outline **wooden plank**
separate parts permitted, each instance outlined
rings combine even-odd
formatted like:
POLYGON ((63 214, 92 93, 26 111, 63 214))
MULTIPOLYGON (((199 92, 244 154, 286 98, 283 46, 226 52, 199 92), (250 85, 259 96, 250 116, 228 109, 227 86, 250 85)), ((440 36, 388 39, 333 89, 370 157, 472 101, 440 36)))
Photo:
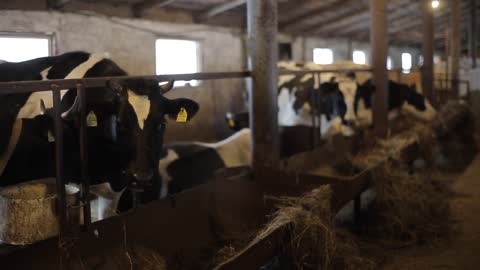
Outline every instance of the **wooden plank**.
POLYGON ((162 8, 167 7, 167 6, 172 4, 178 0, 160 0, 162 1, 156 0, 145 0, 145 1, 132 5, 132 12, 134 16, 135 17, 139 18, 144 16, 145 11, 151 8, 162 8))

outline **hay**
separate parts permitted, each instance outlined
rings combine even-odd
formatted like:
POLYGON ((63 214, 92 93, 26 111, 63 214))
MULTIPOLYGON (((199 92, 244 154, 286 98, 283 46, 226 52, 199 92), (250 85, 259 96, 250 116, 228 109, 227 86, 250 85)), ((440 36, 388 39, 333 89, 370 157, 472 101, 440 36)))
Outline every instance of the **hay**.
POLYGON ((318 265, 322 266, 321 269, 365 269, 374 269, 376 264, 371 260, 362 256, 355 241, 351 235, 347 233, 338 233, 335 228, 334 219, 334 214, 331 209, 330 202, 332 191, 330 186, 324 186, 298 198, 284 197, 276 199, 278 209, 274 214, 272 220, 258 236, 253 242, 254 243, 261 240, 274 231, 282 227, 286 227, 290 236, 288 241, 283 248, 283 256, 289 259, 284 261, 291 262, 291 267, 295 269, 318 269, 318 265))
POLYGON ((420 174, 410 175, 405 171, 396 169, 391 162, 374 171, 372 179, 374 189, 376 190, 377 196, 373 203, 366 227, 368 235, 373 237, 383 244, 398 246, 418 244, 437 239, 442 238, 448 235, 451 229, 452 221, 448 199, 448 194, 445 189, 439 189, 429 177, 427 174, 420 174))

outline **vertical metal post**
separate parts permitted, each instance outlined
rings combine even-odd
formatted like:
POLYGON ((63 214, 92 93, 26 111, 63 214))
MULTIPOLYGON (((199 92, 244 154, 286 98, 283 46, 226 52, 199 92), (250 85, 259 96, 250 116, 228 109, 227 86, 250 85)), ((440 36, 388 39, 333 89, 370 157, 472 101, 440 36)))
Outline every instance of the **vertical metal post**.
POLYGON ((459 86, 458 83, 459 79, 460 57, 461 50, 460 22, 460 0, 450 0, 451 8, 451 40, 450 38, 451 44, 451 73, 452 87, 458 97, 459 86))
POLYGON ((433 86, 433 79, 434 73, 433 69, 434 31, 434 23, 433 10, 430 0, 423 0, 422 6, 423 16, 423 55, 424 61, 421 72, 422 72, 422 85, 423 93, 435 107, 435 100, 433 86))
POLYGON ((56 169, 56 176, 57 198, 57 207, 59 218, 59 239, 60 257, 60 261, 59 265, 61 270, 63 266, 63 250, 61 247, 63 238, 67 231, 67 214, 66 195, 64 179, 63 149, 63 130, 61 114, 61 107, 60 105, 61 101, 60 90, 57 85, 51 85, 52 92, 53 98, 55 133, 55 147, 56 169))
POLYGON ((79 99, 80 103, 80 135, 79 139, 80 151, 80 160, 82 185, 82 193, 81 193, 83 209, 83 215, 84 225, 86 229, 91 223, 91 212, 89 196, 90 182, 88 170, 88 152, 87 148, 88 144, 87 139, 86 107, 86 100, 85 89, 83 84, 77 84, 77 95, 79 99))
POLYGON ((371 28, 370 36, 373 77, 373 81, 376 87, 373 111, 374 124, 375 132, 378 136, 383 138, 387 136, 388 130, 388 119, 387 114, 388 110, 387 105, 387 76, 388 76, 386 68, 388 42, 387 29, 386 4, 386 0, 370 0, 370 6, 371 28))
POLYGON ((470 0, 470 22, 469 33, 470 49, 470 53, 472 60, 472 68, 476 68, 477 66, 477 51, 478 31, 477 18, 476 20, 477 12, 477 0, 470 0))
POLYGON ((252 78, 249 83, 250 101, 250 125, 252 132, 252 165, 254 169, 266 166, 276 166, 279 158, 278 117, 277 113, 278 101, 277 78, 278 80, 277 63, 278 56, 277 33, 277 0, 247 0, 247 7, 248 34, 249 50, 249 67, 252 73, 252 78))
POLYGON ((349 38, 347 42, 347 58, 345 58, 351 61, 353 61, 353 42, 351 38, 349 38))

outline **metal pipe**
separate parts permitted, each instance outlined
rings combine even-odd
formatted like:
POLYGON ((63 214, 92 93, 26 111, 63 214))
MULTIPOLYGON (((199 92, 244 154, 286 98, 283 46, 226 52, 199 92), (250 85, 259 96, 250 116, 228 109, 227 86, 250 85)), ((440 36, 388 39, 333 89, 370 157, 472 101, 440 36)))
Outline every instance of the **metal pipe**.
POLYGON ((250 95, 250 125, 252 132, 252 166, 256 172, 255 168, 276 166, 278 162, 279 158, 278 117, 277 112, 278 103, 277 82, 278 77, 277 64, 278 56, 277 33, 278 29, 277 6, 277 0, 247 0, 247 15, 249 54, 249 67, 252 73, 252 80, 249 80, 248 86, 250 95))
POLYGON ((426 96, 433 106, 435 106, 435 100, 433 88, 433 64, 434 36, 434 22, 433 11, 430 0, 423 0, 422 6, 423 16, 423 55, 424 61, 423 65, 421 69, 422 74, 422 84, 423 94, 426 96))
POLYGON ((62 248, 62 244, 63 238, 68 230, 67 226, 67 214, 66 195, 64 179, 63 149, 63 130, 60 105, 61 100, 60 95, 60 88, 56 85, 52 84, 51 87, 53 99, 55 134, 56 137, 55 142, 56 176, 57 202, 57 211, 59 218, 59 238, 60 260, 60 269, 62 269, 64 253, 62 248))
POLYGON ((387 72, 386 67, 388 43, 386 7, 386 0, 370 0, 371 31, 370 36, 373 77, 373 81, 376 87, 375 94, 375 99, 373 109, 373 113, 375 133, 380 137, 385 138, 388 132, 387 95, 387 72))
POLYGON ((208 80, 221 79, 244 78, 251 76, 250 71, 241 71, 239 72, 227 72, 205 73, 179 74, 148 76, 127 76, 105 77, 88 78, 55 80, 35 81, 4 82, 0 82, 0 94, 22 93, 26 93, 38 91, 47 91, 51 89, 51 85, 55 83, 59 88, 64 89, 76 88, 76 84, 82 84, 85 88, 100 87, 105 87, 107 82, 111 80, 156 80, 160 82, 173 80, 177 81, 182 80, 208 80))
POLYGON ((86 111, 86 100, 85 89, 82 84, 77 84, 77 95, 79 99, 80 103, 80 134, 79 138, 80 152, 80 160, 82 185, 82 193, 81 195, 82 199, 84 227, 87 228, 90 226, 91 222, 90 195, 90 182, 88 170, 88 147, 87 134, 86 111))

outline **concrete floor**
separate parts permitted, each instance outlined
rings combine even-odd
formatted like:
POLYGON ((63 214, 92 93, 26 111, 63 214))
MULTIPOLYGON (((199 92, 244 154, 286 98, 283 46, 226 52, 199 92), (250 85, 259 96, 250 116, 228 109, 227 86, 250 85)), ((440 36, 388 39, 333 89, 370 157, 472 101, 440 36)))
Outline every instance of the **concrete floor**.
POLYGON ((450 239, 441 241, 424 246, 403 249, 392 251, 392 254, 387 255, 387 259, 380 268, 389 270, 404 269, 414 270, 419 269, 457 269, 468 270, 480 269, 480 156, 477 156, 471 165, 461 174, 446 176, 441 177, 452 179, 452 189, 454 194, 450 202, 453 215, 456 222, 454 234, 450 239))

